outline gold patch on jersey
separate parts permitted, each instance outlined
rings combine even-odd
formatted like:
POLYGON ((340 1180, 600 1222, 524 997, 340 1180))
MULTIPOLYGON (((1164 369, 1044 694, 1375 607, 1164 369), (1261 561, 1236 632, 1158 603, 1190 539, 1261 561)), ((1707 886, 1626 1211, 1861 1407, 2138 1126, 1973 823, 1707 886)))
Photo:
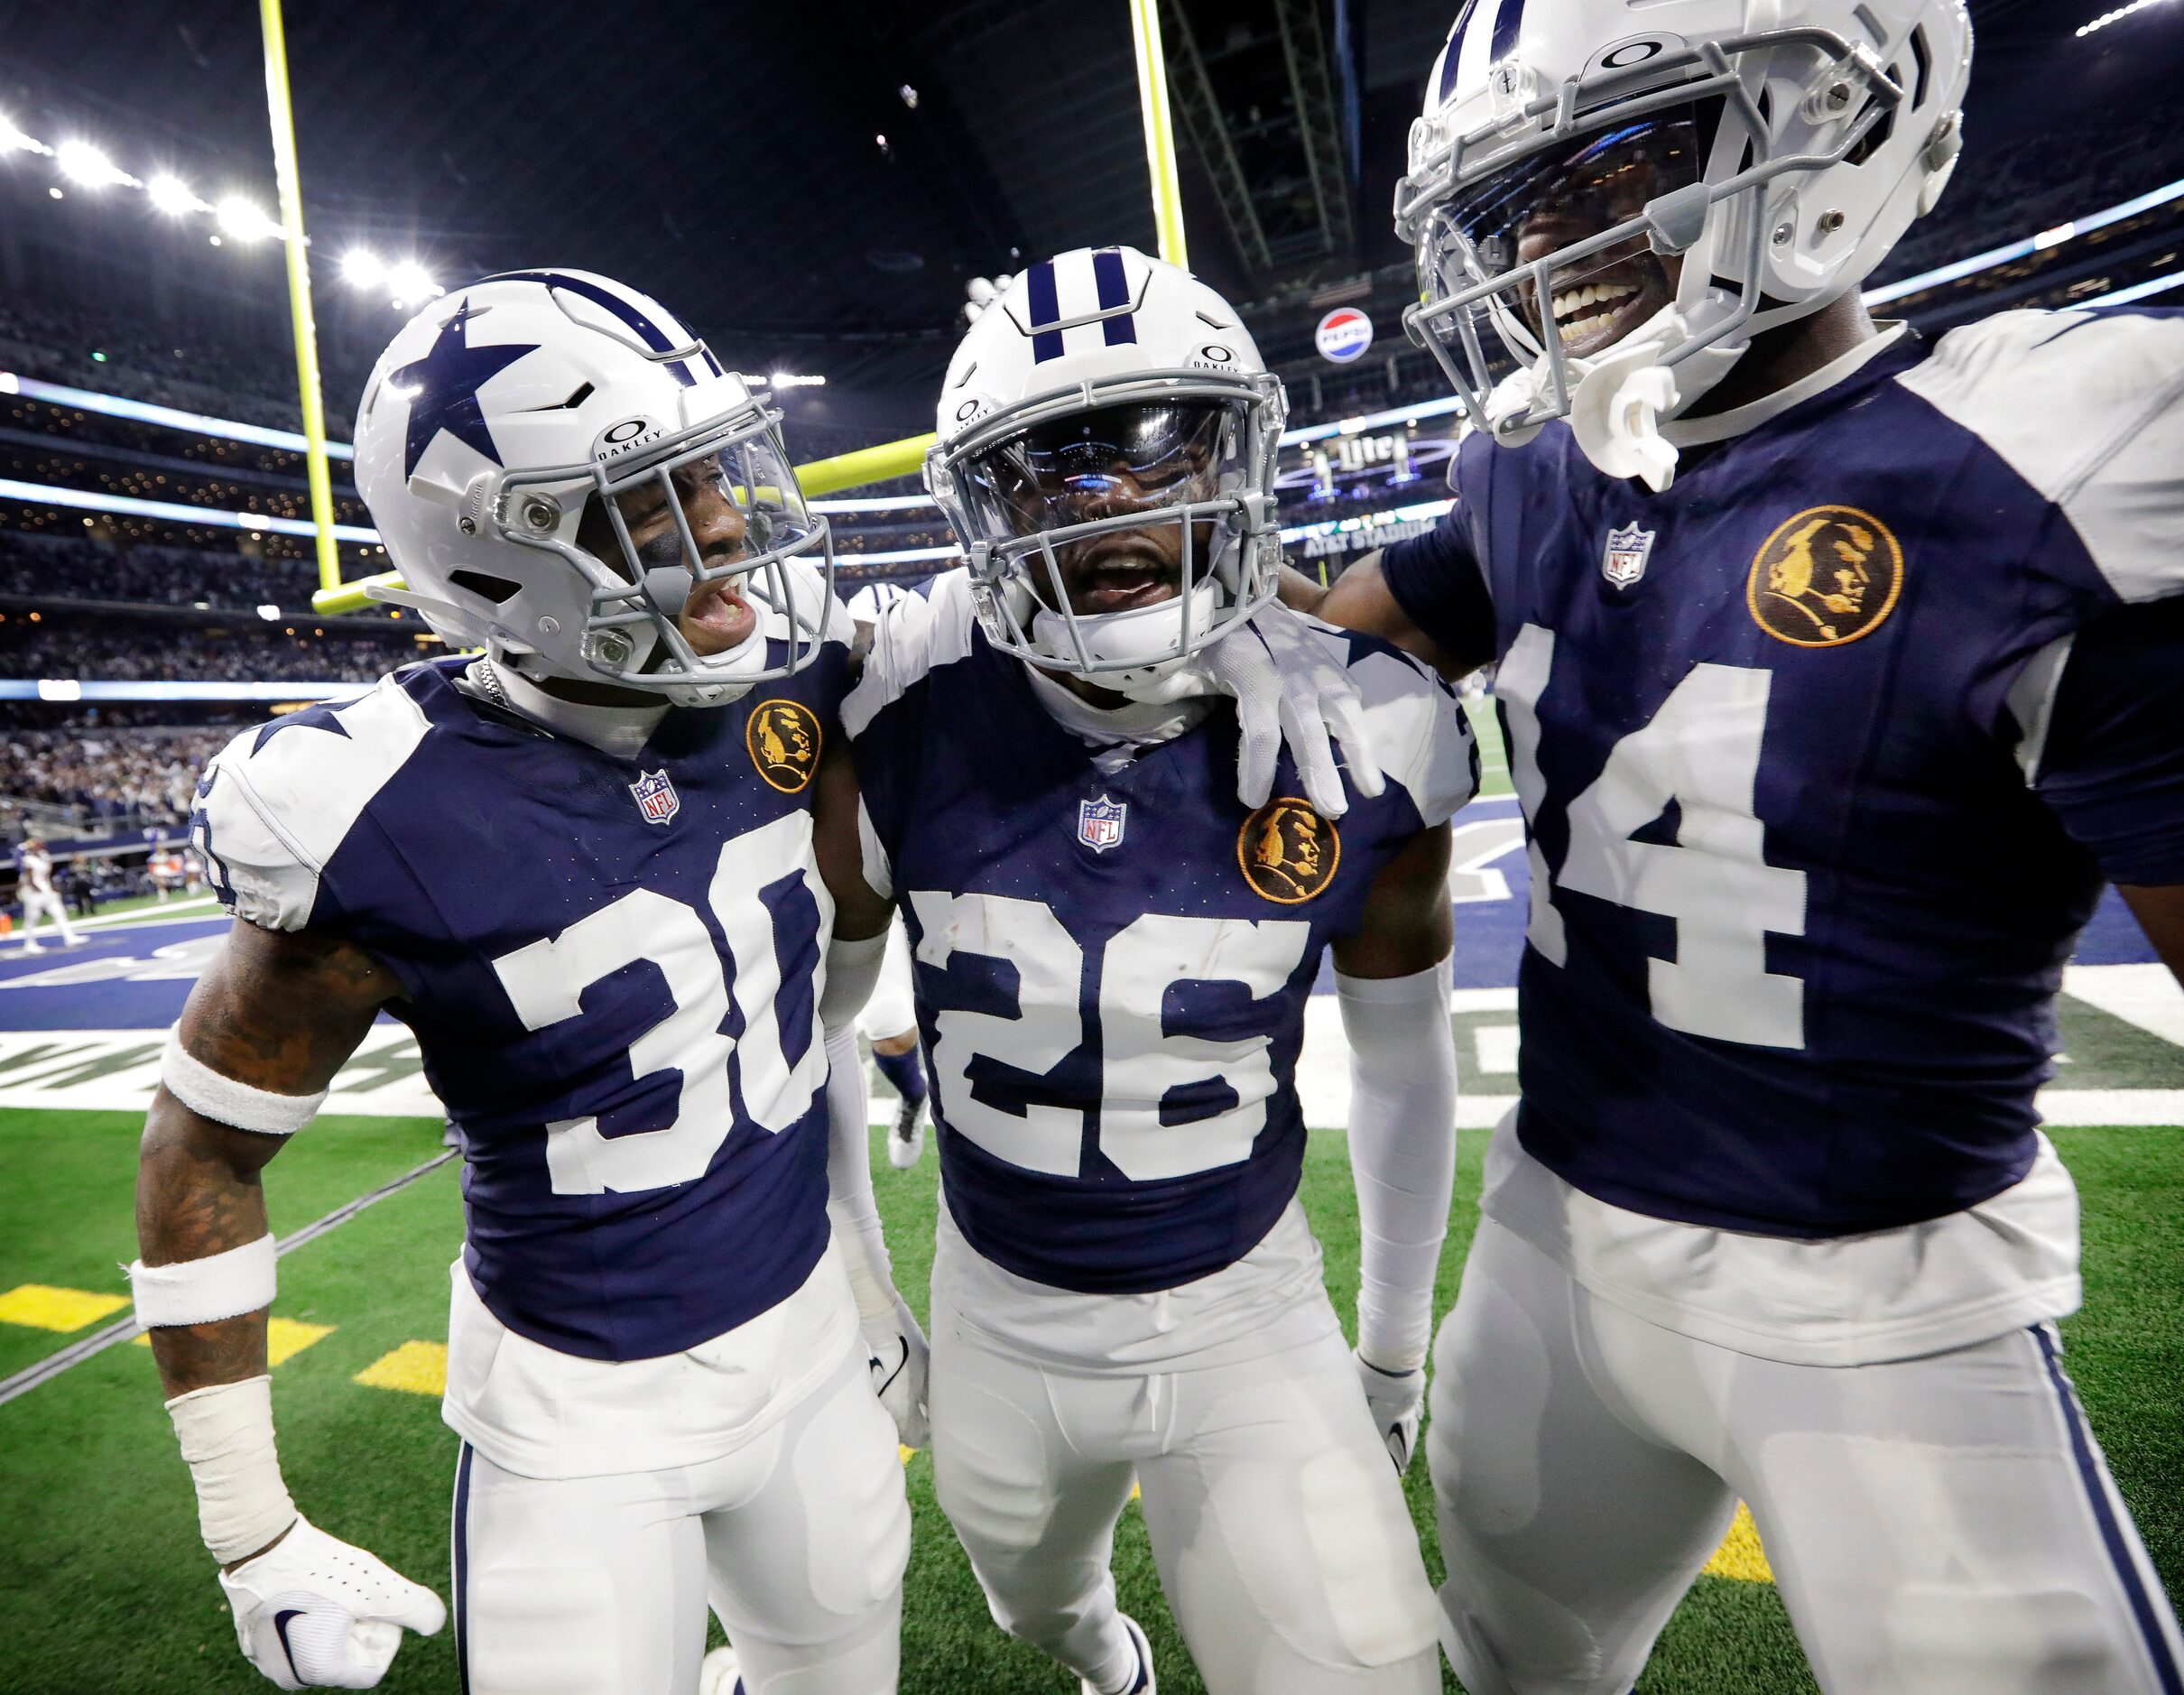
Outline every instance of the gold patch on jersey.
POLYGON ((1886 525, 1867 513, 1844 505, 1826 505, 1802 511, 1774 530, 1756 555, 1748 581, 1747 601, 1754 619, 1770 634, 1790 644, 1828 648, 1854 642, 1873 632, 1891 615, 1900 597, 1904 570, 1903 551, 1886 525))
POLYGON ((1244 878, 1254 891, 1271 902, 1285 904, 1303 903, 1325 890, 1333 880, 1340 859, 1340 841, 1336 824, 1319 816, 1302 798, 1277 798, 1247 817, 1239 833, 1236 853, 1244 878))
POLYGON ((753 709, 746 725, 746 745, 759 773, 773 789, 787 793, 799 793, 809 785, 817 771, 821 744, 821 728, 816 715, 800 701, 777 698, 762 702, 753 709))

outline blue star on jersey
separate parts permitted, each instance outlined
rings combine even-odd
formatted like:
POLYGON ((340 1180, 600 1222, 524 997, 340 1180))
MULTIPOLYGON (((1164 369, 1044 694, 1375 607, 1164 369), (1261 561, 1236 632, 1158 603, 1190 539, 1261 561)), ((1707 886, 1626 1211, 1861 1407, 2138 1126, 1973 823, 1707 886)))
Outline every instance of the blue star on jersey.
POLYGON ((467 326, 474 315, 467 298, 443 326, 425 357, 393 371, 388 381, 411 400, 405 442, 404 476, 413 475, 425 451, 441 431, 449 433, 498 466, 503 462, 479 404, 478 391, 482 384, 537 347, 539 344, 509 344, 473 347, 468 343, 467 326))

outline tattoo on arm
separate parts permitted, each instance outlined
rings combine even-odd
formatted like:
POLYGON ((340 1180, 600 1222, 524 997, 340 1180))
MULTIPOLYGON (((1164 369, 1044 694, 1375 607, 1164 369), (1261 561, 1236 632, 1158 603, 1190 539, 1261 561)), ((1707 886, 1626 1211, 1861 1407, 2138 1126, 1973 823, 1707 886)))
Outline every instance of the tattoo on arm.
MULTIPOLYGON (((193 1057, 239 1082, 284 1094, 310 1095, 324 1088, 362 1040, 380 1005, 397 993, 397 982, 375 960, 347 943, 267 931, 238 922, 224 950, 190 994, 180 1025, 184 1046, 193 1057)), ((187 1107, 162 1087, 155 1094, 141 1146, 136 1203, 140 1250, 146 1265, 167 1265, 240 1247, 267 1234, 269 1225, 259 1173, 284 1140, 222 1125, 187 1107)), ((259 1375, 266 1369, 264 1312, 206 1324, 154 1329, 151 1342, 169 1396, 259 1375)))

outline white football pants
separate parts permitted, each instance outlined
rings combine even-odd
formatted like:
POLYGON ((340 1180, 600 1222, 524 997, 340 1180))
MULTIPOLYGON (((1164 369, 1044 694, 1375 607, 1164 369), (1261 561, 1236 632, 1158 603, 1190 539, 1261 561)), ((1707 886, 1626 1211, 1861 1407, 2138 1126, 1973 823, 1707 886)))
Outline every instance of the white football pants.
POLYGON ((1727 1529, 1739 1496, 1750 1505, 1788 1612, 1828 1695, 2175 1695, 2183 1652, 2173 1616, 2060 1366, 2053 1327, 2015 1330, 1981 1344, 1922 1358, 1845 1368, 1781 1364, 1682 1337, 1598 1300, 1512 1230, 1483 1218, 1451 1311, 1437 1339, 1427 1443, 1446 1565, 1444 1645, 1471 1695, 1624 1695, 1635 1684, 1660 1630, 1727 1529))
POLYGON ((1134 1654, 1119 1621, 1110 1565, 1114 1531, 1136 1480, 1160 1579, 1209 1695, 1432 1695, 1439 1690, 1434 1612, 1413 1524, 1338 1332, 1319 1342, 1236 1364, 1143 1375, 1067 1373, 1001 1352, 958 1320, 936 1285, 930 1400, 936 1495, 969 1555, 996 1624, 1106 1690, 1127 1674, 1134 1654))
POLYGON ((715 1461, 660 1471, 550 1481, 513 1475, 466 1443, 458 1460, 453 1535, 457 1643, 464 1695, 696 1695, 705 1648, 708 1599, 735 1644, 747 1695, 893 1695, 898 1682, 902 1580, 911 1533, 895 1429, 872 1392, 862 1351, 851 1352, 842 1368, 749 1446, 715 1461))
POLYGON ((20 891, 23 914, 23 938, 26 946, 32 944, 40 916, 49 916, 59 930, 63 942, 74 946, 79 937, 67 914, 63 902, 56 892, 47 891, 42 892, 25 887, 20 891))

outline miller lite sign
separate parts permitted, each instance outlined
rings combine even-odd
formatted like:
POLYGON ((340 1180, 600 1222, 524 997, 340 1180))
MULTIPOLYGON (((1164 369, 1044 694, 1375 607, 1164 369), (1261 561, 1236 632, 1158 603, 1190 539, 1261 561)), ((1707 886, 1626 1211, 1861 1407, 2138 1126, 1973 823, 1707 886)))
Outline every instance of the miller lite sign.
POLYGON ((1320 355, 1334 364, 1348 364, 1361 357, 1372 346, 1374 326, 1366 313, 1354 307, 1339 307, 1325 314, 1315 329, 1315 344, 1320 355))

